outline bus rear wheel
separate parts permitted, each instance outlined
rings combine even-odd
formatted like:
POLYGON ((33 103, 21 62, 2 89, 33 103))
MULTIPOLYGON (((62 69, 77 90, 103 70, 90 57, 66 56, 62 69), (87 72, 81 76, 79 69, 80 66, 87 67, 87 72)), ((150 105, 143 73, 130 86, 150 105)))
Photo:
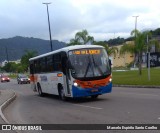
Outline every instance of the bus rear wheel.
POLYGON ((40 84, 37 85, 38 89, 39 96, 43 97, 44 96, 44 92, 43 94, 40 84))

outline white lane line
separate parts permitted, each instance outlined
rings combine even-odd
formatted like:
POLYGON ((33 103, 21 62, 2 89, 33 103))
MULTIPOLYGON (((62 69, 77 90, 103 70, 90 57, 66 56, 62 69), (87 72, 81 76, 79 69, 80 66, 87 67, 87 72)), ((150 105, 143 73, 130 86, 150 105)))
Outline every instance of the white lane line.
POLYGON ((83 105, 78 104, 74 104, 72 105, 79 106, 87 108, 98 109, 99 110, 104 108, 102 108, 96 107, 83 105))
POLYGON ((160 120, 160 116, 158 119, 160 120))

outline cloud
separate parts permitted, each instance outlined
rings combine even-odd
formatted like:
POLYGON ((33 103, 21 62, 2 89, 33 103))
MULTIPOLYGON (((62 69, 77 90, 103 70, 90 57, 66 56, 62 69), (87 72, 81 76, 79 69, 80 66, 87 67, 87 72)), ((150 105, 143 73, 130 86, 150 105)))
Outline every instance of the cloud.
MULTIPOLYGON (((52 38, 67 42, 74 37, 75 33, 84 29, 88 30, 89 34, 93 35, 96 40, 105 40, 111 38, 115 35, 119 35, 121 37, 125 37, 129 36, 131 31, 134 29, 135 21, 134 15, 138 15, 137 26, 138 29, 141 30, 148 28, 158 28, 160 25, 160 21, 159 17, 160 15, 159 4, 159 0, 154 0, 150 1, 142 0, 141 1, 135 0, 121 0, 85 0, 54 0, 49 6, 50 23, 51 25, 52 38)), ((0 0, 0 10, 1 8, 0 17, 1 22, 0 31, 0 37, 5 38, 12 37, 18 35, 31 37, 35 37, 45 39, 49 39, 48 23, 46 5, 42 4, 44 2, 49 2, 46 0, 0 0)))

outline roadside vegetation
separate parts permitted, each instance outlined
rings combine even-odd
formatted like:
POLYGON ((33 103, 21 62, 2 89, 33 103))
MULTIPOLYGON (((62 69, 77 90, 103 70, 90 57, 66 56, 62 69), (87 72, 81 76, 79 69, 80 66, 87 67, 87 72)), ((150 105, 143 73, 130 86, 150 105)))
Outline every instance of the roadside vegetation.
MULTIPOLYGON (((142 54, 143 52, 147 52, 147 43, 148 45, 148 50, 150 50, 152 46, 152 44, 156 44, 155 45, 156 52, 160 52, 160 42, 157 41, 157 39, 151 36, 155 36, 160 35, 160 28, 156 29, 158 30, 152 31, 140 32, 137 30, 133 30, 131 33, 131 37, 125 40, 126 39, 120 38, 111 39, 108 41, 95 41, 93 37, 88 34, 87 30, 83 30, 76 33, 74 38, 69 41, 68 46, 75 45, 87 45, 85 44, 99 45, 103 46, 106 50, 109 56, 112 55, 116 56, 117 53, 120 53, 120 56, 128 52, 134 55, 135 60, 129 64, 122 68, 113 68, 113 84, 122 85, 151 85, 160 86, 160 80, 159 82, 160 76, 160 68, 151 68, 151 78, 149 82, 148 77, 148 75, 147 68, 142 68, 142 54), (139 71, 130 71, 130 68, 134 66, 133 65, 138 67, 139 71), (118 44, 124 44, 118 52, 118 47, 114 47, 118 44), (125 41, 131 41, 134 43, 129 44, 125 44, 125 41), (115 71, 115 69, 123 70, 127 70, 125 71, 115 71)), ((35 51, 26 51, 24 55, 22 56, 20 64, 18 64, 11 62, 7 63, 3 68, 0 68, 0 71, 3 71, 12 73, 14 73, 10 76, 14 78, 16 73, 26 73, 29 69, 29 58, 31 58, 39 54, 35 51)))
POLYGON ((24 73, 28 71, 29 65, 29 59, 37 55, 37 52, 35 51, 25 51, 25 53, 21 58, 21 62, 17 64, 14 62, 8 62, 5 66, 0 68, 0 73, 6 72, 13 73, 24 73))
POLYGON ((141 32, 137 30, 133 30, 131 33, 131 36, 135 36, 134 43, 130 44, 125 44, 121 47, 120 52, 121 56, 122 55, 128 52, 134 55, 134 64, 137 64, 139 71, 139 75, 142 75, 142 57, 144 52, 147 52, 147 46, 149 46, 148 49, 150 50, 153 44, 155 44, 155 49, 158 50, 160 46, 160 45, 157 40, 153 39, 152 40, 152 36, 151 32, 147 31, 143 32, 141 32))
POLYGON ((113 84, 118 85, 135 85, 150 86, 160 86, 160 68, 151 68, 150 71, 150 82, 148 79, 148 72, 147 68, 143 69, 142 68, 142 73, 144 74, 140 75, 137 72, 137 70, 120 71, 113 71, 112 74, 113 80, 113 84))

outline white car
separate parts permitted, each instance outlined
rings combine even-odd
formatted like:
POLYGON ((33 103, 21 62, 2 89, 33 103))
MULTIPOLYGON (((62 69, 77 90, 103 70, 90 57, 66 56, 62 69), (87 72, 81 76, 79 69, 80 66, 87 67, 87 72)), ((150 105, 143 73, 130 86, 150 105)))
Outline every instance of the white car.
POLYGON ((18 84, 23 84, 25 83, 28 84, 26 83, 30 84, 30 78, 27 76, 23 74, 19 74, 17 77, 17 80, 18 84))

